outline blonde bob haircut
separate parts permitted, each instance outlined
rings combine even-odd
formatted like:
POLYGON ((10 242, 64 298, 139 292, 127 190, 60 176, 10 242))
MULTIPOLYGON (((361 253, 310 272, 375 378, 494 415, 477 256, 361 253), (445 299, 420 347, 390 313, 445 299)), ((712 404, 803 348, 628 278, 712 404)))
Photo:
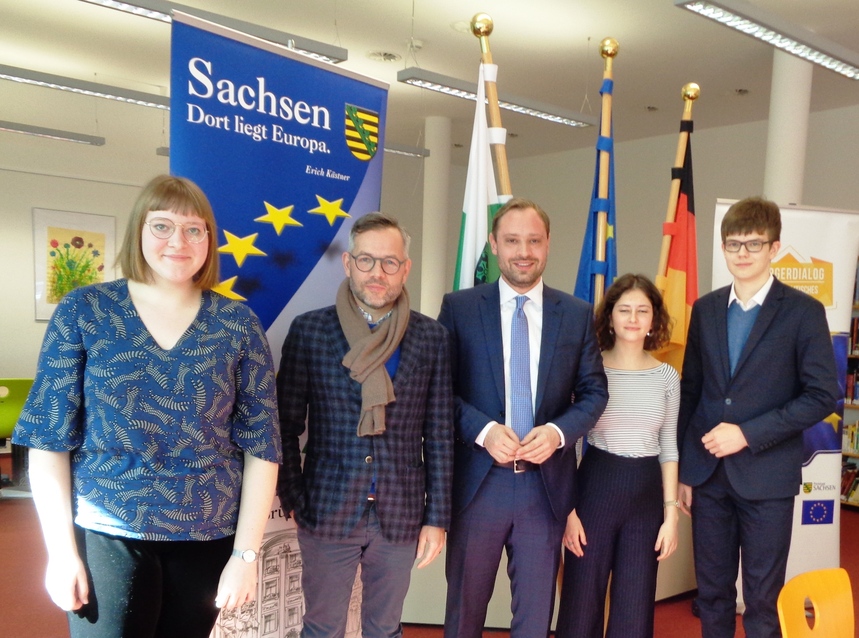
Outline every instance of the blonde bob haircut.
POLYGON ((217 231, 213 210, 203 191, 193 182, 186 178, 167 175, 159 175, 150 181, 143 189, 133 206, 118 259, 124 277, 140 283, 152 283, 151 271, 143 255, 141 243, 142 235, 147 215, 151 211, 169 211, 182 216, 197 216, 204 220, 208 233, 208 250, 204 264, 194 277, 196 287, 203 290, 209 290, 219 283, 219 260, 217 252, 217 231))

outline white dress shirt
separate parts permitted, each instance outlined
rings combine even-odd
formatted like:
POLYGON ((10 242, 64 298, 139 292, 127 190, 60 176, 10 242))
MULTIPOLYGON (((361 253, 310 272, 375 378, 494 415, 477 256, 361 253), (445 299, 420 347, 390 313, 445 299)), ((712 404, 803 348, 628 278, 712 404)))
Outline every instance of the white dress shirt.
POLYGON ((774 282, 774 277, 771 273, 767 281, 756 294, 752 296, 747 303, 743 303, 736 294, 735 289, 735 285, 732 283, 729 295, 728 304, 728 308, 736 300, 742 310, 747 311, 754 307, 756 305, 762 305, 774 282))
MULTIPOLYGON (((543 283, 542 278, 526 293, 520 293, 511 288, 512 287, 501 277, 498 281, 499 286, 503 360, 505 388, 510 387, 510 360, 512 319, 517 306, 516 297, 523 294, 530 300, 522 306, 528 322, 532 416, 536 409, 536 397, 541 346, 543 318, 543 283)), ((496 421, 490 421, 475 439, 478 445, 483 446, 486 435, 496 421)), ((511 414, 511 400, 509 392, 505 392, 505 415, 511 414)), ((547 423, 557 431, 560 437, 560 447, 564 446, 564 434, 555 424, 547 423)))

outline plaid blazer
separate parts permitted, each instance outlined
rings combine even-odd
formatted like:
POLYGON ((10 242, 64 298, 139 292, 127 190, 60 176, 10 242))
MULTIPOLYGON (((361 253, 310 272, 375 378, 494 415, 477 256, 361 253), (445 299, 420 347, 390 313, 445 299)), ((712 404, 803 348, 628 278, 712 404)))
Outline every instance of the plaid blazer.
POLYGON ((386 406, 386 431, 378 436, 357 437, 361 402, 361 385, 349 377, 349 371, 341 362, 349 348, 333 305, 298 316, 293 322, 284 343, 277 383, 279 412, 285 457, 279 474, 278 491, 285 511, 293 510, 297 525, 324 538, 337 539, 347 536, 357 524, 365 508, 375 470, 376 506, 384 537, 393 542, 417 541, 421 525, 449 528, 453 461, 453 402, 447 332, 434 320, 413 311, 401 345, 400 359, 393 383, 396 401, 386 406), (307 430, 303 470, 299 437, 307 430))

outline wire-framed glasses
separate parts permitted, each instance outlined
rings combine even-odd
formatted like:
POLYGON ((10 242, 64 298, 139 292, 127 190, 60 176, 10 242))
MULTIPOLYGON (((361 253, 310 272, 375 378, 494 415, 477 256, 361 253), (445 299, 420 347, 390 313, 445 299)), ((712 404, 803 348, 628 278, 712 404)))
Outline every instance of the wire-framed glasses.
POLYGON ((757 253, 761 251, 764 245, 772 243, 771 241, 757 240, 750 240, 743 242, 735 240, 728 240, 724 242, 724 247, 727 252, 734 253, 738 253, 743 246, 750 253, 757 253))
POLYGON ((358 270, 362 272, 369 272, 374 269, 376 262, 380 262, 383 272, 389 275, 393 275, 397 273, 406 260, 401 261, 393 257, 376 258, 369 255, 362 254, 357 256, 349 253, 358 270))
POLYGON ((173 235, 177 226, 181 227, 183 236, 186 241, 190 243, 195 244, 202 242, 209 233, 204 223, 189 223, 183 224, 174 222, 166 218, 153 218, 145 223, 156 238, 163 239, 168 239, 173 235))

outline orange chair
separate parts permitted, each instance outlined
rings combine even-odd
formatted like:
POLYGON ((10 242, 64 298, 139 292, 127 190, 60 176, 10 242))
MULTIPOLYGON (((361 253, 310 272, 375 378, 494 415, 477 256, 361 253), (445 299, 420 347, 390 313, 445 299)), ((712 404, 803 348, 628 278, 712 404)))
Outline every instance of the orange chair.
POLYGON ((789 580, 781 590, 777 604, 779 618, 783 638, 854 638, 854 618, 852 589, 848 573, 842 568, 815 570, 800 574, 789 580), (806 604, 806 600, 810 601, 810 608, 806 604))

